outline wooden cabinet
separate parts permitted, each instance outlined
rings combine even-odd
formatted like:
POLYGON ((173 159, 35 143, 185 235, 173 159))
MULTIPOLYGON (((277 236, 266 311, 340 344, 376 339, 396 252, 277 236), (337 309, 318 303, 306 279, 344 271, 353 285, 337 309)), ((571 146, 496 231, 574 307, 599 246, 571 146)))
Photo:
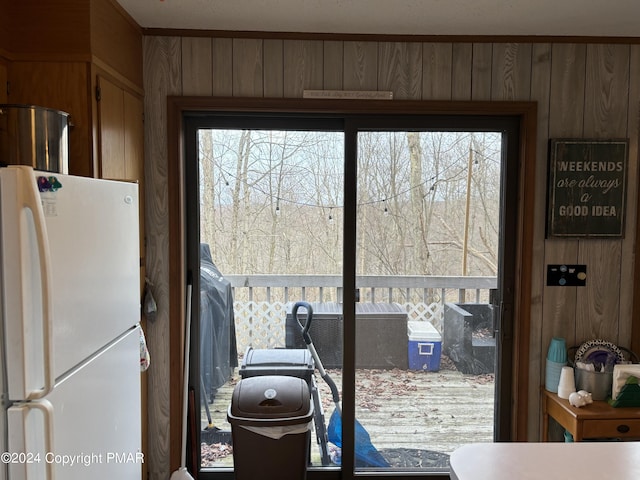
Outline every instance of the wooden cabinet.
POLYGON ((595 401, 587 406, 578 408, 570 405, 568 400, 559 398, 557 394, 544 390, 542 396, 543 422, 543 441, 548 441, 548 428, 549 416, 555 420, 571 434, 576 442, 584 439, 605 438, 636 439, 640 438, 640 408, 635 407, 619 408, 614 408, 604 401, 595 401))

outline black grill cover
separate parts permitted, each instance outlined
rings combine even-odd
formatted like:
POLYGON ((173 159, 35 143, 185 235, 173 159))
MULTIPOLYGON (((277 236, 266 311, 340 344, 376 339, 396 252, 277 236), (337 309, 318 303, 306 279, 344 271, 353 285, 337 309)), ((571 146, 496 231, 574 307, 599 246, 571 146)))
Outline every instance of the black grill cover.
POLYGON ((228 379, 232 376, 234 368, 238 366, 238 360, 235 329, 232 288, 229 281, 225 279, 213 262, 210 249, 208 244, 200 244, 200 371, 202 382, 202 387, 208 399, 212 401, 218 388, 225 384, 228 379))

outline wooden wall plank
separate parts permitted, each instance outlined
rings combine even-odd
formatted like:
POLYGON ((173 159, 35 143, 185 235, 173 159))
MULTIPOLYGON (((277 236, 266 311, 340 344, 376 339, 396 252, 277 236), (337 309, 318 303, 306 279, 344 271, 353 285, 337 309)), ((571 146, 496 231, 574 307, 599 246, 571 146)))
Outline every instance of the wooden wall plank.
POLYGON ((449 43, 423 43, 422 50, 422 100, 450 100, 452 96, 453 56, 453 44, 449 43))
POLYGON ((182 73, 182 95, 188 96, 192 95, 209 96, 213 94, 212 55, 212 39, 204 37, 187 37, 182 39, 181 43, 182 73))
POLYGON ((489 43, 473 43, 471 82, 472 87, 471 92, 471 99, 478 101, 491 99, 492 56, 493 45, 489 43))
POLYGON ((587 278, 586 287, 579 288, 577 292, 576 319, 576 338, 578 344, 584 341, 599 338, 614 342, 618 342, 619 330, 619 300, 621 257, 621 240, 581 240, 579 248, 578 263, 587 265, 587 278))
POLYGON ((530 95, 531 71, 531 44, 499 43, 501 44, 494 44, 493 49, 491 75, 491 99, 495 101, 520 100, 528 100, 530 95))
POLYGON ((344 43, 341 41, 324 41, 324 51, 323 56, 324 60, 323 71, 323 88, 329 90, 343 90, 343 77, 344 43))
POLYGON ((454 43, 452 49, 452 100, 459 100, 464 101, 471 100, 472 92, 472 79, 473 57, 473 45, 470 43, 454 43))
POLYGON ((290 97, 301 97, 304 90, 308 89, 317 90, 323 88, 323 60, 324 46, 321 41, 295 40, 290 40, 285 42, 284 47, 284 86, 285 96, 290 97))
POLYGON ((283 79, 286 96, 294 97, 298 97, 302 96, 305 80, 306 70, 305 72, 304 44, 304 40, 287 40, 283 46, 284 51, 283 60, 284 72, 283 79))
POLYGON ((233 96, 263 97, 263 41, 260 39, 238 38, 233 38, 233 65, 232 72, 233 96))
POLYGON ((176 307, 169 304, 171 276, 177 274, 170 271, 169 256, 169 210, 167 186, 167 128, 166 95, 178 95, 182 92, 181 63, 181 42, 179 37, 144 37, 144 73, 146 97, 144 105, 146 118, 145 139, 146 213, 147 243, 147 273, 153 285, 153 293, 158 306, 157 318, 147 324, 148 344, 153 360, 147 373, 150 404, 148 410, 149 452, 145 458, 150 480, 164 480, 179 462, 180 448, 171 448, 172 443, 180 443, 180 392, 170 382, 170 354, 173 345, 177 342, 179 347, 180 338, 170 339, 171 309, 176 307), (175 411, 177 415, 170 415, 175 411))
POLYGON ((279 39, 265 39, 264 44, 264 97, 274 97, 279 98, 285 96, 284 75, 284 41, 279 39))
POLYGON ((587 45, 586 84, 585 88, 586 94, 584 117, 585 130, 583 135, 595 138, 617 138, 626 135, 629 81, 628 75, 629 69, 629 45, 587 45))
POLYGON ((380 42, 378 48, 379 65, 378 70, 378 90, 393 91, 393 99, 409 99, 420 100, 422 95, 422 45, 418 43, 394 42, 380 42))
POLYGON ((584 99, 586 50, 585 45, 579 44, 554 44, 552 51, 551 101, 550 118, 550 137, 581 137, 583 133, 584 99))
POLYGON ((344 76, 343 85, 345 90, 377 90, 378 51, 376 42, 344 42, 344 65, 343 63, 344 76))
POLYGON ((231 96, 233 93, 232 74, 233 64, 233 41, 229 38, 212 38, 212 94, 215 96, 231 96))

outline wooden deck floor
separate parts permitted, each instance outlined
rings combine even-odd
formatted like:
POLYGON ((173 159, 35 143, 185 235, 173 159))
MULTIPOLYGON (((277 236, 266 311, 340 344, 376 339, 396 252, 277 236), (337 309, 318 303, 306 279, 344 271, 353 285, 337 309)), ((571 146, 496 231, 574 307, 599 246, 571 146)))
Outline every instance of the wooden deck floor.
MULTIPOLYGON (((356 411, 357 418, 370 435, 373 445, 380 451, 402 449, 438 452, 447 455, 464 443, 489 442, 493 441, 494 375, 465 375, 446 366, 435 372, 411 371, 397 369, 389 370, 357 370, 356 411)), ((210 409, 214 425, 224 430, 231 430, 226 416, 236 378, 218 392, 210 409)), ((318 383, 327 423, 334 408, 328 387, 318 376, 318 383)), ((231 466, 232 456, 223 454, 214 459, 203 460, 203 464, 215 467, 231 466)), ((327 370, 340 389, 341 382, 340 370, 327 370)), ((312 451, 313 464, 318 464, 318 456, 312 451)), ((206 416, 203 409, 203 429, 207 425, 206 416)))

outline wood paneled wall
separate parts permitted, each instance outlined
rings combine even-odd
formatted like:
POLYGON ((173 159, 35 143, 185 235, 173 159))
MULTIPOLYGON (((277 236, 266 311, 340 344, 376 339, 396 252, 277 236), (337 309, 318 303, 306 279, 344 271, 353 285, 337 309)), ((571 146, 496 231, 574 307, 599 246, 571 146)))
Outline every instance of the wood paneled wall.
POLYGON ((159 311, 156 321, 149 325, 149 341, 154 360, 149 375, 149 396, 150 478, 165 478, 169 471, 169 390, 178 387, 169 383, 169 317, 168 294, 169 276, 168 255, 167 128, 166 95, 300 98, 304 89, 391 90, 396 99, 431 100, 536 101, 538 106, 536 177, 534 216, 534 230, 530 346, 528 439, 539 440, 540 416, 539 388, 544 382, 544 361, 551 336, 563 336, 571 346, 589 338, 602 337, 629 348, 631 340, 638 170, 638 101, 640 97, 640 46, 623 44, 565 43, 441 43, 279 39, 148 36, 143 40, 146 128, 147 225, 148 229, 147 271, 156 289, 159 311), (549 137, 630 138, 630 152, 626 236, 617 240, 569 240, 545 239, 547 149, 549 137), (547 263, 585 263, 588 268, 587 287, 545 287, 547 263))

